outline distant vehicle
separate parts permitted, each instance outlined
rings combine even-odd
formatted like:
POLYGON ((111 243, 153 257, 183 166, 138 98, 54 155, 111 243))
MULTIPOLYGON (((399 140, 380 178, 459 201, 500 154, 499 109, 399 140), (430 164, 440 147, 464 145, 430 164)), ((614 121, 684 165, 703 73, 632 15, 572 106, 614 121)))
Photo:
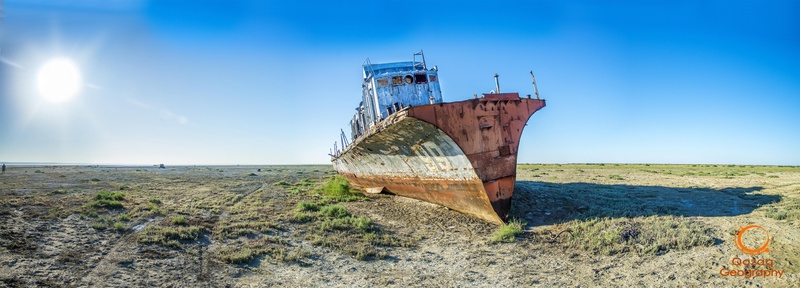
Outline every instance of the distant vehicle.
POLYGON ((537 90, 535 99, 519 97, 518 93, 500 93, 499 83, 495 74, 496 90, 468 100, 445 103, 442 98, 437 67, 428 69, 421 50, 408 62, 373 64, 367 59, 363 65, 362 100, 350 122, 351 134, 349 139, 343 130, 339 144, 335 144, 331 155, 334 169, 349 180, 356 187, 371 193, 385 192, 438 204, 487 221, 500 224, 507 220, 515 185, 517 152, 522 131, 531 115, 545 106, 545 100, 539 99, 537 90))

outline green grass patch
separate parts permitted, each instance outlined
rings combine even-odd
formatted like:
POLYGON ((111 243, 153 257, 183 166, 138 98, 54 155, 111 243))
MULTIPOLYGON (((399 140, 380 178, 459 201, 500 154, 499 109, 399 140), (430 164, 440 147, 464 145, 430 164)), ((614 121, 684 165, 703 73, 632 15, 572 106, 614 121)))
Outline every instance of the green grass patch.
POLYGON ((126 193, 118 192, 104 191, 100 191, 96 194, 95 199, 98 200, 117 200, 115 201, 123 200, 126 195, 124 194, 126 193))
POLYGON ((149 210, 152 214, 157 215, 163 215, 164 213, 164 211, 160 209, 160 208, 158 205, 151 202, 148 202, 147 205, 147 210, 149 210))
POLYGON ((323 207, 319 209, 319 213, 321 216, 333 218, 344 218, 349 217, 352 215, 346 209, 346 208, 340 205, 330 205, 328 206, 323 206, 323 207))
POLYGON ((504 242, 509 243, 515 241, 517 236, 522 235, 524 227, 526 223, 517 220, 513 220, 508 223, 501 226, 494 232, 490 240, 493 242, 504 242))
POLYGON ((126 222, 130 221, 130 216, 128 214, 122 213, 118 215, 117 218, 118 221, 126 222))
POLYGON ((622 176, 618 175, 609 175, 609 179, 614 180, 624 180, 624 178, 622 176))
POLYGON ((301 212, 306 211, 317 211, 319 210, 319 206, 318 204, 313 202, 302 201, 297 204, 295 211, 301 212))
POLYGON ((187 219, 182 215, 178 215, 180 216, 176 216, 171 219, 172 224, 177 225, 186 225, 187 223, 187 219))
POLYGON ((340 175, 335 175, 322 185, 321 190, 324 197, 328 202, 348 202, 362 200, 366 199, 365 197, 357 195, 351 188, 348 180, 344 177, 340 175))
POLYGON ((113 209, 124 208, 123 204, 119 201, 113 200, 96 200, 92 202, 87 205, 93 208, 104 208, 113 209))
POLYGON ((315 214, 308 213, 304 212, 296 212, 293 216, 292 220, 298 222, 308 222, 313 220, 314 218, 315 220, 315 214))
POLYGON ((118 232, 124 232, 126 229, 127 231, 126 225, 120 222, 115 222, 113 225, 113 229, 118 232))
POLYGON ((291 184, 289 182, 282 180, 279 181, 272 184, 275 186, 290 186, 291 184))

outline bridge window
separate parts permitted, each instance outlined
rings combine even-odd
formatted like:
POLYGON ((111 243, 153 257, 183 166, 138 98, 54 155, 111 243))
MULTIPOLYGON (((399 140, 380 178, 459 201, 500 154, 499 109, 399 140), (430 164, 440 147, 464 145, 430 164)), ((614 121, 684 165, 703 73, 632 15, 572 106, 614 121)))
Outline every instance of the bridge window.
POLYGON ((402 76, 393 76, 392 79, 392 84, 395 85, 402 85, 402 76))
POLYGON ((430 81, 431 82, 436 82, 437 80, 437 76, 435 75, 429 75, 430 81))
POLYGON ((414 79, 411 75, 407 75, 404 77, 404 81, 408 84, 412 84, 414 80, 414 79))
POLYGON ((419 84, 420 83, 427 83, 428 81, 426 74, 415 74, 415 82, 419 84))
POLYGON ((381 78, 376 82, 378 82, 378 86, 380 87, 387 86, 388 84, 388 78, 381 78))

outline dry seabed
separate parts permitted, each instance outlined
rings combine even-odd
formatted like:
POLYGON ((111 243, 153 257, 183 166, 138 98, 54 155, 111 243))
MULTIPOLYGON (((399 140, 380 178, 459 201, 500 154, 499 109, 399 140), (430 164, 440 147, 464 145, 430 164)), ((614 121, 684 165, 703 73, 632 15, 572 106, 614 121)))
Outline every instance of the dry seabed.
POLYGON ((436 205, 394 196, 351 194, 329 166, 252 166, 166 167, 11 166, 0 178, 0 286, 21 287, 109 286, 114 287, 162 286, 260 287, 265 286, 517 286, 540 285, 600 286, 741 286, 789 286, 800 281, 800 167, 697 165, 523 165, 518 165, 518 181, 511 213, 517 223, 526 223, 510 241, 496 241, 499 228, 436 205), (737 233, 746 225, 757 225, 765 230, 749 230, 742 241, 746 247, 757 248, 769 237, 768 252, 751 257, 737 247, 737 233), (727 275, 723 271, 781 270, 783 275, 759 273, 727 275), (736 259, 752 261, 753 265, 736 264, 736 259))

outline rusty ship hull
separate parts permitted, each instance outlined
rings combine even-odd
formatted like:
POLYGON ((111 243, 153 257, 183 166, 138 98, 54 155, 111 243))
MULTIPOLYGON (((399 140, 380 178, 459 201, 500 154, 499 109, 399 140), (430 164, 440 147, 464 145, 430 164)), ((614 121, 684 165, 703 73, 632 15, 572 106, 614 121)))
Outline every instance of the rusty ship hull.
POLYGON ((517 156, 521 134, 529 118, 537 111, 545 106, 545 100, 518 97, 517 93, 486 94, 482 97, 463 101, 406 107, 388 116, 357 137, 354 141, 332 159, 334 169, 357 187, 370 192, 385 192, 438 204, 487 221, 500 224, 507 220, 515 185, 517 156))

